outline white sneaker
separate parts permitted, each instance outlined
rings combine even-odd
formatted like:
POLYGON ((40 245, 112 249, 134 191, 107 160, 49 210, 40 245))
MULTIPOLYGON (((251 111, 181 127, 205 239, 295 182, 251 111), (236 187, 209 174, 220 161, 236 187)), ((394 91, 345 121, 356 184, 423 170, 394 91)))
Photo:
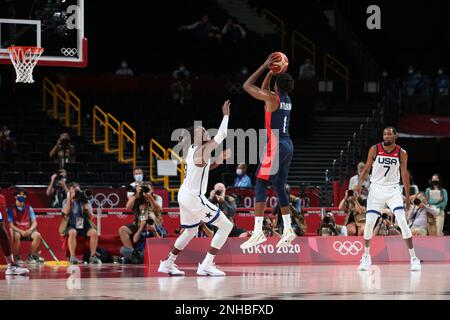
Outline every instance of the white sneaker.
POLYGON ((240 248, 243 250, 253 247, 266 241, 267 240, 263 232, 261 231, 259 232, 253 233, 249 239, 245 242, 240 245, 240 248))
POLYGON ((14 264, 9 264, 5 273, 7 275, 24 275, 29 273, 29 270, 25 268, 19 267, 18 265, 14 264))
POLYGON ((362 259, 361 257, 360 264, 358 270, 361 271, 367 271, 371 265, 371 256, 367 254, 363 254, 362 259))
POLYGON ((421 263, 419 258, 415 257, 416 258, 411 259, 410 266, 410 271, 421 271, 421 263))
POLYGON ((185 272, 178 269, 177 266, 173 262, 169 262, 168 260, 164 261, 161 261, 157 272, 169 274, 175 276, 184 276, 185 274, 185 272))
POLYGON ((207 275, 212 276, 224 276, 226 275, 225 272, 221 271, 222 270, 217 269, 214 263, 211 264, 201 263, 198 268, 197 273, 198 275, 207 276, 207 275))
POLYGON ((296 235, 291 226, 290 228, 285 228, 282 237, 279 241, 276 246, 278 248, 282 247, 286 247, 290 245, 292 241, 296 238, 296 235))

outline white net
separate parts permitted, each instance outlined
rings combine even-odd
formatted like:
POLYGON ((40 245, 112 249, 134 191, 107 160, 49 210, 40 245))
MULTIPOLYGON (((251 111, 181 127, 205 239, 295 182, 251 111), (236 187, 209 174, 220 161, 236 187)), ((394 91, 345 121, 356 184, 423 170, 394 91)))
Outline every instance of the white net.
POLYGON ((44 50, 43 48, 33 47, 9 47, 8 50, 10 57, 16 71, 16 83, 34 83, 33 76, 33 70, 39 59, 44 50))

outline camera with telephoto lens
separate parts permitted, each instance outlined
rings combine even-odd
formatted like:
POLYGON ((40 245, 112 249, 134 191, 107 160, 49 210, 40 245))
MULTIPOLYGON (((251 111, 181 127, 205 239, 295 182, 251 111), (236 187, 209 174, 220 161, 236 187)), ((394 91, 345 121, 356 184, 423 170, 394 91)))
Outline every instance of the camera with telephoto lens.
MULTIPOLYGON (((146 185, 142 185, 141 188, 140 195, 142 196, 146 193, 150 192, 150 187, 149 187, 146 185)), ((128 192, 132 192, 136 194, 136 187, 132 186, 133 185, 129 185, 125 187, 128 192)))
POLYGON ((354 191, 352 190, 348 190, 348 192, 347 193, 349 197, 353 196, 354 195, 354 191))
POLYGON ((93 194, 91 190, 86 190, 84 191, 80 190, 76 190, 74 200, 79 200, 83 203, 87 203, 93 198, 93 194))
POLYGON ((325 216, 323 219, 324 224, 329 224, 331 222, 331 218, 329 216, 325 216))
POLYGON ((418 206, 422 203, 420 199, 417 198, 413 200, 414 205, 418 206))
POLYGON ((382 213, 381 217, 384 221, 385 220, 388 218, 388 214, 386 213, 382 213))
POLYGON ((152 226, 150 225, 154 225, 155 222, 152 218, 148 218, 150 219, 147 219, 146 224, 152 226))

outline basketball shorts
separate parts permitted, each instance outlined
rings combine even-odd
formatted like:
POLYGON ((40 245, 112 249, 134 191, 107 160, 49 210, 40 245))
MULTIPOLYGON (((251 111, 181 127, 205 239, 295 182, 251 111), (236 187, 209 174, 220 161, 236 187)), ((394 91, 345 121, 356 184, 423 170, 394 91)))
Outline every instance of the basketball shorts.
POLYGON ((278 183, 282 184, 284 189, 284 184, 286 183, 293 155, 293 150, 294 150, 292 141, 289 139, 283 139, 273 146, 271 150, 269 144, 266 148, 266 151, 263 159, 261 163, 259 164, 257 172, 257 177, 260 179, 272 182, 272 184, 278 183))
POLYGON ((369 192, 367 202, 367 213, 375 213, 380 215, 382 210, 386 208, 386 204, 393 213, 398 210, 404 209, 404 204, 400 185, 395 185, 385 186, 373 183, 369 186, 369 192))
POLYGON ((209 201, 204 195, 194 195, 186 191, 180 190, 178 194, 178 200, 180 211, 180 220, 181 228, 194 228, 199 226, 203 222, 206 224, 211 224, 219 217, 220 213, 220 209, 209 201))

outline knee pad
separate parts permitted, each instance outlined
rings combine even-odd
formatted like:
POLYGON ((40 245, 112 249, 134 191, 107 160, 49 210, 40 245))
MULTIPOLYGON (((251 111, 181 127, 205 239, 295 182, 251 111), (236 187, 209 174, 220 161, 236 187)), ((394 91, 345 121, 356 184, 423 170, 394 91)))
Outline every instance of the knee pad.
POLYGON ((405 211, 402 209, 398 209, 400 210, 396 210, 394 214, 398 225, 400 227, 403 239, 408 239, 412 237, 412 233, 410 228, 409 228, 406 220, 405 211))
POLYGON ((373 236, 373 232, 375 227, 376 221, 377 221, 379 217, 378 214, 374 213, 368 213, 370 214, 366 214, 366 220, 364 232, 364 239, 367 240, 371 240, 373 236))
POLYGON ((185 229, 181 235, 176 240, 174 245, 176 249, 180 250, 184 250, 184 249, 191 240, 197 235, 198 231, 198 227, 194 227, 196 228, 191 228, 185 229))
POLYGON ((255 200, 257 203, 260 202, 266 202, 266 193, 268 182, 264 180, 258 178, 256 179, 255 188, 255 200))
POLYGON ((218 219, 213 223, 212 224, 218 228, 218 229, 213 238, 210 246, 216 249, 221 249, 222 247, 225 243, 233 227, 233 224, 228 220, 224 214, 224 213, 220 212, 220 215, 218 219))

